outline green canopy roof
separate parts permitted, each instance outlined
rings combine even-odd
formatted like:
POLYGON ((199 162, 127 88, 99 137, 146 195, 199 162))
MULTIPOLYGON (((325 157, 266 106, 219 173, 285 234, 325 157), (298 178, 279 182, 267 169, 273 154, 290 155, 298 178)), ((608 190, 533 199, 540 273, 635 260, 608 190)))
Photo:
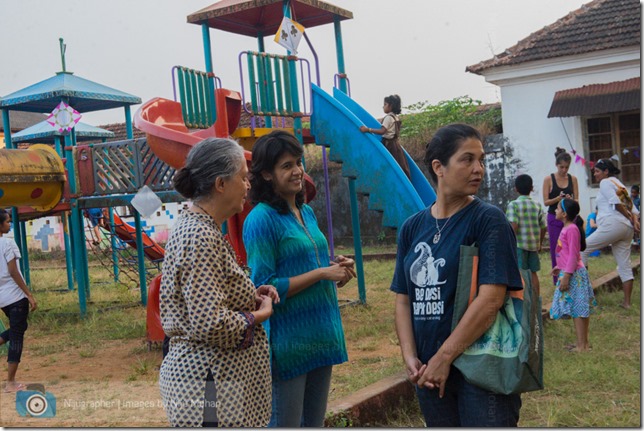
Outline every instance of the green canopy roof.
MULTIPOLYGON (((54 142, 55 137, 65 135, 52 127, 46 120, 12 135, 12 143, 27 142, 36 142, 45 143, 54 142)), ((113 132, 100 128, 92 126, 82 122, 78 122, 74 128, 77 141, 95 140, 105 138, 112 138, 116 135, 113 132)))
POLYGON ((0 98, 0 109, 9 107, 13 110, 44 113, 52 112, 64 97, 67 103, 81 113, 110 109, 141 103, 140 98, 112 88, 90 81, 67 72, 58 72, 55 76, 0 98))

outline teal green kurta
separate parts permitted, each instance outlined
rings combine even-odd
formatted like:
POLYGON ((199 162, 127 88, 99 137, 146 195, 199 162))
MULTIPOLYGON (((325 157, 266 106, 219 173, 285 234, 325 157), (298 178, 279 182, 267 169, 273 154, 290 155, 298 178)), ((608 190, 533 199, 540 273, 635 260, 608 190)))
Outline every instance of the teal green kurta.
POLYGON ((282 300, 274 308, 274 312, 270 319, 270 344, 274 362, 281 379, 290 379, 320 367, 338 364, 348 361, 335 284, 328 280, 322 280, 291 297, 287 297, 290 278, 330 264, 327 241, 319 228, 313 210, 305 204, 301 209, 304 226, 300 224, 292 213, 282 214, 268 204, 260 203, 249 214, 244 223, 243 238, 247 253, 252 279, 256 286, 267 284, 275 286, 282 300))

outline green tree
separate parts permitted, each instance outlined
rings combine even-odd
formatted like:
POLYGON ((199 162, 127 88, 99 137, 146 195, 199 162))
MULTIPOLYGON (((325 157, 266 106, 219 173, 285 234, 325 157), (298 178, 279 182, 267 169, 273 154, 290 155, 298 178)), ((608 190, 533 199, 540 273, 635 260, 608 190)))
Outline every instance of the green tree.
POLYGON ((485 135, 499 133, 501 126, 501 109, 497 105, 482 110, 483 105, 481 101, 473 99, 468 96, 462 96, 449 100, 441 101, 436 104, 431 104, 426 101, 403 107, 406 113, 401 116, 402 125, 401 130, 401 143, 414 159, 421 159, 426 144, 437 129, 446 125, 457 122, 469 124, 477 128, 485 135))

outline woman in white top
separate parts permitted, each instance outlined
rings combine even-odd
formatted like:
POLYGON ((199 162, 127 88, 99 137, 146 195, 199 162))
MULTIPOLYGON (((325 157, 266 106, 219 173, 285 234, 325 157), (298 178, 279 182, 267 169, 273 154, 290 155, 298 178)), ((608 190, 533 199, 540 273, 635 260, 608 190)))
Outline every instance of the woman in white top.
POLYGON ((8 378, 5 388, 5 392, 13 392, 25 389, 25 385, 16 383, 15 377, 21 357, 23 346, 24 334, 28 326, 27 321, 29 310, 34 311, 37 307, 36 301, 29 290, 19 270, 18 264, 21 254, 15 242, 11 239, 3 236, 11 230, 11 215, 5 210, 0 208, 0 307, 9 320, 9 329, 0 334, 0 345, 9 342, 8 361, 8 378))
POLYGON ((593 171, 594 178, 599 181, 599 193, 596 200, 597 208, 597 230, 586 239, 587 247, 581 254, 584 265, 588 266, 588 255, 611 244, 612 251, 617 263, 617 270, 623 285, 624 300, 621 306, 626 309, 630 308, 633 283, 633 274, 630 262, 631 243, 635 231, 639 232, 640 225, 638 217, 639 213, 636 208, 631 211, 623 204, 617 194, 618 187, 625 187, 615 176, 622 172, 608 159, 600 159, 595 165, 593 171))
POLYGON ((383 110, 386 115, 378 121, 382 124, 380 129, 367 128, 366 126, 360 126, 360 131, 364 133, 371 133, 382 136, 382 143, 398 163, 401 168, 407 177, 411 178, 409 166, 402 147, 399 142, 401 122, 398 116, 401 112, 401 98, 397 95, 392 95, 384 98, 383 110))

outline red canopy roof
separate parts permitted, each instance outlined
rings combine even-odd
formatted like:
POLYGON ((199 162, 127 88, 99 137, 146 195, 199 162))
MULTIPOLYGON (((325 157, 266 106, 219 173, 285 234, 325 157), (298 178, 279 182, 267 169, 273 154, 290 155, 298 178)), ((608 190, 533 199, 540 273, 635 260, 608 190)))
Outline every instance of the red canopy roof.
POLYGON ((617 112, 621 112, 640 109, 641 105, 640 77, 603 84, 594 84, 572 89, 562 90, 555 93, 548 118, 557 117, 585 116, 617 112))
MULTIPOLYGON (((187 18, 187 22, 200 25, 205 23, 210 27, 229 32, 255 37, 262 35, 266 36, 276 33, 283 18, 283 0, 222 0, 214 4, 191 14, 187 18)), ((340 21, 353 18, 352 12, 319 0, 291 0, 292 18, 306 28, 333 23, 335 19, 340 21)))

